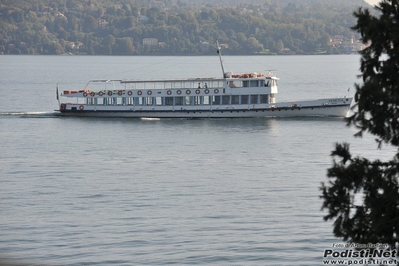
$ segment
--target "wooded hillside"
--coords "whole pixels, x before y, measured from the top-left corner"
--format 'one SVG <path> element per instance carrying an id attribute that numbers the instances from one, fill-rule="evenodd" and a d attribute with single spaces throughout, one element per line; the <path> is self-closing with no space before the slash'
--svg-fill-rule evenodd
<path id="1" fill-rule="evenodd" d="M 291 0 L 221 0 L 214 4 L 214 0 L 210 1 L 168 0 L 162 1 L 114 0 L 1 0 L 0 5 L 0 54 L 62 54 L 66 53 L 79 54 L 125 55 L 190 54 L 207 54 L 216 52 L 209 44 L 215 44 L 217 39 L 225 47 L 224 54 L 286 53 L 291 54 L 346 53 L 356 48 L 353 43 L 358 38 L 350 28 L 356 23 L 352 14 L 359 6 L 371 7 L 361 0 L 346 1 L 314 0 L 295 1 Z"/>

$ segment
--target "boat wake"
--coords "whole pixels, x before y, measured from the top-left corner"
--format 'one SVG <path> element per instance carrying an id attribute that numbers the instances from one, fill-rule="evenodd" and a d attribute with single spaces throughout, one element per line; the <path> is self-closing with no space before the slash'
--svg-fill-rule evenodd
<path id="1" fill-rule="evenodd" d="M 23 112 L 0 112 L 0 117 L 14 117 L 33 118 L 50 118 L 59 117 L 59 113 L 55 112 L 46 112 L 40 111 L 42 112 L 34 111 L 25 111 Z"/>
<path id="2" fill-rule="evenodd" d="M 140 118 L 140 120 L 145 121 L 158 121 L 162 119 L 158 118 L 149 118 L 144 117 Z"/>

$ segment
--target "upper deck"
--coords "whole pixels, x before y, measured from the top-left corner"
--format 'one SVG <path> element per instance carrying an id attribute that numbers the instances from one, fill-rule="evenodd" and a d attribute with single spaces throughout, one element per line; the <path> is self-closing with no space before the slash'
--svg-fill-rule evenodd
<path id="1" fill-rule="evenodd" d="M 252 89 L 252 93 L 277 93 L 277 79 L 272 73 L 268 75 L 253 73 L 232 74 L 231 72 L 227 72 L 224 78 L 191 78 L 175 79 L 127 80 L 90 80 L 82 90 L 64 90 L 62 96 L 70 97 L 86 97 L 89 95 L 93 97 L 105 97 L 109 96 L 116 97 L 120 96 L 127 97 L 124 95 L 132 96 L 136 91 L 137 96 L 143 95 L 153 95 L 164 94 L 169 96 L 173 94 L 180 95 L 182 89 L 188 94 L 212 95 L 221 93 L 224 94 L 239 94 L 243 93 L 248 94 L 248 89 Z M 240 89 L 246 89 L 242 92 Z"/>

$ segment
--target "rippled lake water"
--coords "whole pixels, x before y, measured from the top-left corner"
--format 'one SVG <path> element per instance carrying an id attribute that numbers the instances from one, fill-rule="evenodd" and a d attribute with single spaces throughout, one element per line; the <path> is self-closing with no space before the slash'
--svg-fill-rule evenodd
<path id="1" fill-rule="evenodd" d="M 346 127 L 342 118 L 312 118 L 212 119 L 194 120 L 172 119 L 94 119 L 57 117 L 53 111 L 57 106 L 54 89 L 58 82 L 61 89 L 81 89 L 90 78 L 160 78 L 220 76 L 221 72 L 217 57 L 166 57 L 0 56 L 0 136 L 2 141 L 0 157 L 0 259 L 40 265 L 295 265 L 321 265 L 323 250 L 341 241 L 333 237 L 331 222 L 324 222 L 319 189 L 321 182 L 327 181 L 326 170 L 333 164 L 330 154 L 335 142 L 349 141 L 353 151 L 364 156 L 387 159 L 393 152 L 387 148 L 379 150 L 371 135 L 360 139 L 352 138 L 356 130 Z M 278 100 L 306 99 L 352 95 L 359 66 L 359 55 L 340 56 L 320 56 L 224 57 L 226 69 L 237 72 L 246 71 L 263 72 L 268 69 L 277 69 L 276 73 L 280 78 Z"/>

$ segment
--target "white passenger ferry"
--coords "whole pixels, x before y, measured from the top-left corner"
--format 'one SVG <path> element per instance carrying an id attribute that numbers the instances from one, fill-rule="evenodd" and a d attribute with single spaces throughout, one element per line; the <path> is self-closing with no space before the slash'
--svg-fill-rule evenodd
<path id="1" fill-rule="evenodd" d="M 346 117 L 353 98 L 329 98 L 305 101 L 285 102 L 277 102 L 275 97 L 278 92 L 277 86 L 278 78 L 271 72 L 265 73 L 238 73 L 224 72 L 222 61 L 221 62 L 224 75 L 220 78 L 204 78 L 157 80 L 90 80 L 82 90 L 64 90 L 60 95 L 57 88 L 57 98 L 59 102 L 59 111 L 62 115 L 73 116 L 98 117 L 129 117 L 152 118 L 222 118 L 245 117 L 282 117 L 305 116 L 327 116 Z"/>

